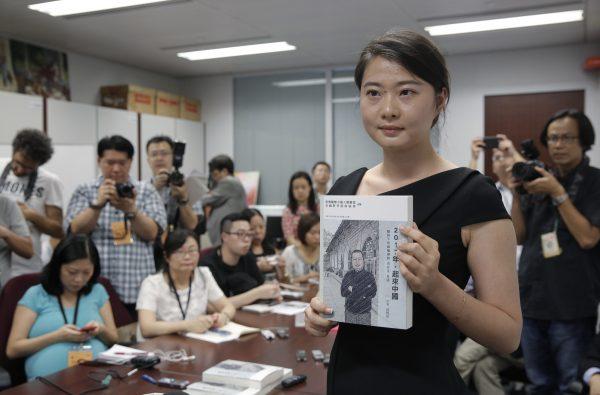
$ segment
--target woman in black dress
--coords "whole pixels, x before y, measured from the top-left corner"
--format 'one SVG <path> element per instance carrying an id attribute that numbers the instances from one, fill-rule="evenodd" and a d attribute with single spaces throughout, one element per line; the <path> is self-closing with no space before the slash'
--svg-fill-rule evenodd
<path id="1" fill-rule="evenodd" d="M 415 225 L 401 230 L 414 242 L 398 245 L 399 269 L 413 292 L 413 327 L 407 331 L 341 323 L 331 354 L 331 362 L 328 372 L 328 394 L 464 394 L 466 389 L 452 362 L 457 339 L 455 327 L 469 337 L 502 354 L 510 353 L 518 347 L 522 323 L 515 266 L 515 232 L 500 196 L 490 179 L 473 170 L 458 167 L 437 154 L 430 143 L 429 133 L 446 107 L 449 95 L 449 78 L 444 59 L 437 48 L 426 38 L 409 30 L 387 34 L 371 42 L 363 51 L 355 71 L 355 82 L 360 91 L 360 108 L 365 129 L 371 138 L 383 149 L 383 162 L 370 169 L 362 168 L 338 180 L 328 194 L 335 195 L 413 195 Z M 319 315 L 332 310 L 315 297 L 306 311 L 306 330 L 313 335 L 324 337 L 335 324 Z M 470 297 L 463 290 L 471 273 L 474 279 L 478 298 Z"/>

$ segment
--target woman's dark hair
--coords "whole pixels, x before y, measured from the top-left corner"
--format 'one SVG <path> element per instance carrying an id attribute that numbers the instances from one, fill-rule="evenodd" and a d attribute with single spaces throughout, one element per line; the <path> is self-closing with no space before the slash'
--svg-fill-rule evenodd
<path id="1" fill-rule="evenodd" d="M 251 208 L 246 208 L 240 213 L 243 215 L 247 217 L 248 221 L 251 221 L 252 218 L 258 215 L 259 216 L 263 219 L 264 219 L 264 217 L 261 212 L 257 209 Z"/>
<path id="2" fill-rule="evenodd" d="M 162 142 L 166 142 L 170 147 L 172 151 L 174 147 L 174 143 L 170 136 L 164 135 L 159 135 L 153 137 L 147 141 L 146 146 L 146 151 L 148 151 L 149 146 L 152 144 L 157 144 Z"/>
<path id="3" fill-rule="evenodd" d="M 298 223 L 297 234 L 298 238 L 302 244 L 306 245 L 306 235 L 312 227 L 320 222 L 320 218 L 318 214 L 314 213 L 308 213 L 301 216 Z"/>
<path id="4" fill-rule="evenodd" d="M 304 178 L 308 183 L 310 190 L 308 201 L 308 207 L 311 211 L 316 212 L 317 208 L 315 194 L 312 184 L 312 180 L 309 174 L 303 171 L 299 171 L 294 173 L 291 177 L 289 182 L 288 197 L 288 206 L 293 214 L 296 214 L 298 207 L 298 203 L 295 199 L 293 195 L 293 181 L 297 179 Z"/>
<path id="5" fill-rule="evenodd" d="M 401 65 L 411 73 L 433 86 L 435 93 L 440 94 L 444 88 L 447 92 L 447 102 L 450 96 L 450 76 L 444 58 L 437 47 L 425 36 L 409 30 L 398 30 L 400 31 L 389 32 L 371 41 L 362 51 L 355 70 L 355 83 L 359 90 L 361 89 L 364 73 L 369 63 L 376 57 L 382 57 L 390 61 Z M 437 123 L 439 116 L 435 117 L 432 127 Z"/>
<path id="6" fill-rule="evenodd" d="M 209 172 L 216 170 L 220 171 L 223 169 L 227 169 L 230 175 L 234 175 L 234 162 L 229 156 L 225 155 L 218 155 L 210 160 L 209 165 Z"/>
<path id="7" fill-rule="evenodd" d="M 562 109 L 554 114 L 545 124 L 540 136 L 540 142 L 547 148 L 547 138 L 548 128 L 551 123 L 558 119 L 569 117 L 575 120 L 578 125 L 578 135 L 580 144 L 584 152 L 588 151 L 595 142 L 595 132 L 590 120 L 582 111 L 575 109 Z"/>
<path id="8" fill-rule="evenodd" d="M 164 243 L 163 248 L 163 253 L 166 258 L 170 258 L 172 254 L 184 245 L 188 238 L 191 238 L 195 240 L 198 245 L 197 235 L 192 231 L 182 228 L 178 228 L 168 234 Z M 165 258 L 162 263 L 163 269 L 167 269 L 168 263 Z"/>
<path id="9" fill-rule="evenodd" d="M 83 294 L 89 294 L 97 281 L 101 271 L 99 254 L 95 245 L 89 236 L 78 234 L 70 234 L 56 246 L 50 261 L 43 269 L 41 275 L 41 285 L 48 294 L 58 296 L 62 294 L 64 290 L 60 277 L 60 272 L 62 265 L 71 263 L 80 259 L 88 259 L 92 263 L 94 268 L 92 276 L 88 282 L 80 292 Z"/>
<path id="10" fill-rule="evenodd" d="M 41 166 L 50 160 L 54 152 L 52 145 L 51 139 L 41 131 L 34 129 L 23 129 L 17 133 L 12 142 L 12 146 L 13 152 L 21 152 L 25 157 Z"/>
<path id="11" fill-rule="evenodd" d="M 105 150 L 113 150 L 126 153 L 128 158 L 131 159 L 134 154 L 134 148 L 129 140 L 119 135 L 115 135 L 102 138 L 98 143 L 97 148 L 97 155 L 101 158 Z"/>
<path id="12" fill-rule="evenodd" d="M 315 173 L 314 172 L 317 167 L 317 166 L 322 165 L 326 166 L 331 173 L 331 167 L 328 162 L 323 161 L 319 161 L 315 163 L 312 168 L 311 171 L 311 172 Z"/>

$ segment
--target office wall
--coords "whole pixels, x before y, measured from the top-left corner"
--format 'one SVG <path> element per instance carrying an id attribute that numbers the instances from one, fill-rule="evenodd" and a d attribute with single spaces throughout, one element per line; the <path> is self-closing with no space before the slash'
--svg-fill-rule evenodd
<path id="1" fill-rule="evenodd" d="M 600 135 L 600 72 L 591 73 L 583 70 L 581 66 L 587 57 L 600 54 L 600 45 L 588 45 L 551 47 L 526 50 L 497 52 L 458 56 L 451 56 L 447 59 L 451 74 L 451 99 L 441 137 L 441 152 L 446 158 L 460 165 L 466 164 L 470 156 L 470 141 L 475 137 L 483 134 L 484 122 L 484 96 L 490 95 L 585 89 L 585 111 L 592 121 L 598 135 Z M 600 139 L 589 153 L 593 165 L 600 166 Z"/>
<path id="2" fill-rule="evenodd" d="M 69 68 L 69 73 L 71 92 L 71 100 L 77 102 L 96 105 L 100 105 L 100 100 L 99 87 L 104 85 L 135 84 L 158 89 L 178 94 L 180 89 L 180 80 L 169 76 L 93 57 L 68 52 Z"/>
<path id="3" fill-rule="evenodd" d="M 201 106 L 202 120 L 205 124 L 206 148 L 206 158 L 209 160 L 216 155 L 221 154 L 233 155 L 234 151 L 234 130 L 233 113 L 234 101 L 233 94 L 234 90 L 233 83 L 233 76 L 230 75 L 214 76 L 199 78 L 181 79 L 181 94 L 201 100 Z"/>

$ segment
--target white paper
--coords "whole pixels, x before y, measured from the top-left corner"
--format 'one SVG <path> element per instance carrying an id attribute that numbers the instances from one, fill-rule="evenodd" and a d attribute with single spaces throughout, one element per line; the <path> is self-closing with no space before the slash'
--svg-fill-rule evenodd
<path id="1" fill-rule="evenodd" d="M 220 328 L 211 329 L 203 333 L 198 333 L 188 332 L 184 335 L 190 338 L 201 340 L 213 343 L 221 343 L 238 339 L 241 336 L 245 334 L 255 333 L 260 331 L 260 329 L 241 325 L 234 322 L 229 322 L 228 324 Z"/>
<path id="2" fill-rule="evenodd" d="M 271 309 L 271 313 L 289 316 L 295 316 L 296 314 L 303 313 L 306 308 L 309 304 L 304 302 L 296 301 L 290 301 L 288 302 L 284 302 L 274 306 Z"/>

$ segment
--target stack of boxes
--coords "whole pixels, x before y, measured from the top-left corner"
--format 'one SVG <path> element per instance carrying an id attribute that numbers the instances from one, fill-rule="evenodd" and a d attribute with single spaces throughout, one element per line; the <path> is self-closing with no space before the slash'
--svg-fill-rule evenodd
<path id="1" fill-rule="evenodd" d="M 118 108 L 136 112 L 179 118 L 195 121 L 200 121 L 201 117 L 201 108 L 200 101 L 182 96 L 130 84 L 128 85 L 107 86 L 101 87 L 101 105 L 107 107 Z"/>

